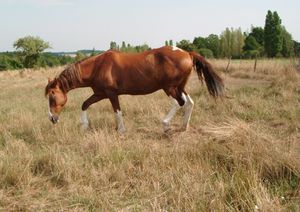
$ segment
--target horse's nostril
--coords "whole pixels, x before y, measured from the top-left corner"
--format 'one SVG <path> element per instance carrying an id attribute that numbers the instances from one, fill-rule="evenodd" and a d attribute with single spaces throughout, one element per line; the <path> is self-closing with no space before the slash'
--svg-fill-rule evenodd
<path id="1" fill-rule="evenodd" d="M 50 116 L 49 118 L 52 123 L 55 124 L 58 122 L 59 118 L 55 116 Z"/>

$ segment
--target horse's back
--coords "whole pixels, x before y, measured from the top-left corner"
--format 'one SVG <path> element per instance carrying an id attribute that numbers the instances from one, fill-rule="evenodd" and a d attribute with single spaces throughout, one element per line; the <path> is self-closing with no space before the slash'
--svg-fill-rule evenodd
<path id="1" fill-rule="evenodd" d="M 137 68 L 142 69 L 146 71 L 150 69 L 163 71 L 168 65 L 172 69 L 190 70 L 193 66 L 193 62 L 191 57 L 189 53 L 183 50 L 176 47 L 166 46 L 160 48 L 148 50 L 140 53 L 126 53 L 115 51 L 110 52 L 113 62 L 117 66 L 124 70 L 133 70 Z"/>

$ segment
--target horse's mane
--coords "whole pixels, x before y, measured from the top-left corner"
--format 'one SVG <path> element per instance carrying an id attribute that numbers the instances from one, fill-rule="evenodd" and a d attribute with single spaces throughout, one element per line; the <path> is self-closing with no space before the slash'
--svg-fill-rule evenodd
<path id="1" fill-rule="evenodd" d="M 71 89 L 79 82 L 82 83 L 80 66 L 75 67 L 77 63 L 74 64 L 70 65 L 56 78 L 57 82 L 61 85 L 61 89 L 65 92 L 69 91 Z"/>

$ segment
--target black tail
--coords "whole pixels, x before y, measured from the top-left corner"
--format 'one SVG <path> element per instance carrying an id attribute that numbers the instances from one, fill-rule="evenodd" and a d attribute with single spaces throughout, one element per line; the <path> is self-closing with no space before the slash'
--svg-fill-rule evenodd
<path id="1" fill-rule="evenodd" d="M 213 69 L 210 63 L 207 63 L 209 62 L 205 60 L 205 58 L 196 53 L 192 52 L 190 54 L 193 58 L 193 62 L 197 72 L 199 80 L 203 80 L 203 77 L 207 86 L 207 88 L 210 94 L 214 97 L 220 97 L 224 96 L 224 83 L 222 79 Z"/>

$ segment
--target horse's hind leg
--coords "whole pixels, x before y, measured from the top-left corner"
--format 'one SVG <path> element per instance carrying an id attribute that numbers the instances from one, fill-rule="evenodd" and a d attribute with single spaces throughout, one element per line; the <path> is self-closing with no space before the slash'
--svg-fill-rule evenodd
<path id="1" fill-rule="evenodd" d="M 125 128 L 123 120 L 122 113 L 120 108 L 118 96 L 115 92 L 108 90 L 107 89 L 106 93 L 112 105 L 113 109 L 114 110 L 116 119 L 117 127 L 118 132 L 122 134 L 123 133 L 126 131 Z"/>
<path id="2" fill-rule="evenodd" d="M 174 89 L 173 89 L 165 91 L 167 94 L 167 95 L 171 95 L 173 98 L 173 104 L 171 109 L 164 119 L 163 120 L 163 124 L 164 130 L 165 132 L 169 130 L 170 130 L 170 122 L 178 110 L 182 107 L 184 111 L 183 124 L 183 129 L 186 130 L 188 129 L 189 123 L 193 108 L 194 104 L 194 103 L 190 96 L 183 90 L 182 91 L 176 88 Z"/>
<path id="3" fill-rule="evenodd" d="M 186 93 L 184 93 L 186 92 L 182 93 L 185 97 L 186 100 L 184 105 L 183 108 L 184 112 L 183 127 L 184 130 L 187 130 L 189 126 L 189 123 L 193 108 L 194 104 L 194 102 L 190 96 Z"/>
<path id="4" fill-rule="evenodd" d="M 166 132 L 170 130 L 170 122 L 180 107 L 176 99 L 172 99 L 172 107 L 168 113 L 165 117 L 162 122 L 163 124 L 164 132 Z"/>
<path id="5" fill-rule="evenodd" d="M 172 107 L 164 119 L 163 119 L 162 123 L 163 123 L 164 132 L 166 132 L 170 130 L 170 122 L 176 113 L 180 108 L 180 107 L 184 105 L 186 101 L 185 95 L 183 95 L 183 93 L 176 88 L 172 88 L 170 89 L 164 89 L 167 95 L 173 97 L 173 102 Z"/>

